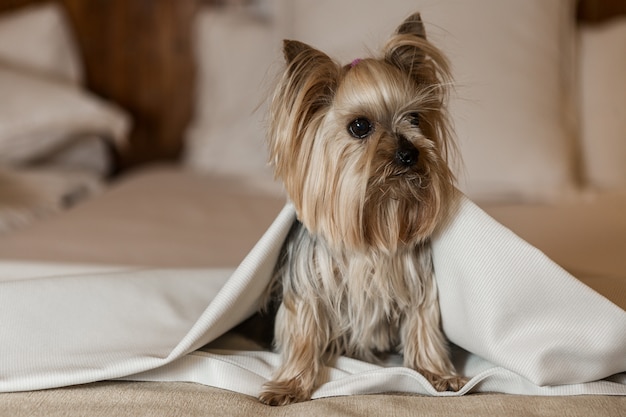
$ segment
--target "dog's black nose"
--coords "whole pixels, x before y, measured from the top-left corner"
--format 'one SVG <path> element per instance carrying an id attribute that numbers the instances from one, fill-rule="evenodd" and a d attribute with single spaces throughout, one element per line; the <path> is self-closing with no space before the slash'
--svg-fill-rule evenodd
<path id="1" fill-rule="evenodd" d="M 405 167 L 409 167 L 413 166 L 418 162 L 419 156 L 419 150 L 404 137 L 400 137 L 399 140 L 398 148 L 395 155 L 396 162 L 401 165 Z"/>

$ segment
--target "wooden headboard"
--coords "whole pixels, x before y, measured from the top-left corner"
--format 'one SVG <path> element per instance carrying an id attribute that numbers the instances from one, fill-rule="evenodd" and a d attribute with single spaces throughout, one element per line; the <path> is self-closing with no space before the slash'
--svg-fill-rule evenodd
<path id="1" fill-rule="evenodd" d="M 579 0 L 578 5 L 578 17 L 579 21 L 590 23 L 598 23 L 616 16 L 626 15 L 626 1 L 622 0 Z"/>
<path id="2" fill-rule="evenodd" d="M 181 152 L 183 131 L 191 118 L 193 106 L 194 68 L 191 25 L 198 0 L 57 0 L 67 11 L 84 60 L 86 77 L 86 87 L 100 96 L 114 101 L 131 113 L 134 123 L 129 147 L 121 156 L 121 165 L 127 167 L 151 161 L 176 159 Z M 44 1 L 40 0 L 0 0 L 0 12 L 17 7 Z"/>
<path id="3" fill-rule="evenodd" d="M 220 2 L 216 0 L 56 0 L 67 10 L 85 62 L 87 88 L 99 95 L 117 103 L 130 112 L 134 120 L 134 125 L 130 140 L 130 147 L 121 156 L 122 167 L 129 167 L 156 160 L 175 160 L 181 153 L 184 131 L 192 116 L 194 97 L 195 74 L 192 41 L 192 19 L 200 3 Z M 597 22 L 619 14 L 626 14 L 626 0 L 579 0 L 578 19 L 588 22 Z M 0 0 L 0 12 L 25 5 L 49 0 Z"/>

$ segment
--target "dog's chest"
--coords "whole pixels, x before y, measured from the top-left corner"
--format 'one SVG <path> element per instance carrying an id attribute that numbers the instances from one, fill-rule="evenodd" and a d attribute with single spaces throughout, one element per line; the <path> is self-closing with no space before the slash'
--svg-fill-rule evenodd
<path id="1" fill-rule="evenodd" d="M 406 258 L 381 258 L 371 259 L 354 256 L 346 260 L 346 264 L 337 269 L 336 286 L 328 286 L 328 293 L 323 297 L 339 297 L 331 308 L 337 330 L 340 334 L 340 350 L 349 355 L 369 360 L 377 353 L 395 350 L 399 346 L 401 329 L 406 316 L 417 302 L 415 296 L 420 293 L 419 277 L 415 275 L 412 266 L 405 264 Z"/>
<path id="2" fill-rule="evenodd" d="M 317 320 L 328 326 L 330 349 L 351 356 L 371 361 L 376 359 L 376 353 L 391 351 L 399 347 L 401 340 L 402 327 L 407 316 L 416 312 L 431 284 L 432 265 L 430 259 L 430 247 L 426 245 L 410 249 L 392 256 L 373 253 L 349 253 L 332 251 L 323 241 L 310 235 L 302 225 L 297 223 L 285 248 L 285 263 L 281 269 L 283 280 L 284 296 L 288 304 L 299 303 L 309 306 Z"/>

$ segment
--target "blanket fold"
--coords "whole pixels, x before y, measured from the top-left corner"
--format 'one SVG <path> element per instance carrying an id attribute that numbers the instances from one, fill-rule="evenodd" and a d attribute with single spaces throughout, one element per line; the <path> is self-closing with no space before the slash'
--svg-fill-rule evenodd
<path id="1" fill-rule="evenodd" d="M 217 348 L 216 341 L 255 310 L 270 279 L 280 248 L 296 216 L 292 206 L 287 205 L 237 270 L 209 269 L 161 270 L 102 267 L 0 263 L 0 392 L 49 388 L 116 378 L 135 380 L 192 381 L 255 395 L 277 365 L 277 355 L 249 347 L 236 341 Z M 626 396 L 626 312 L 588 287 L 483 212 L 463 196 L 450 220 L 433 238 L 433 258 L 439 290 L 444 332 L 456 346 L 453 357 L 460 371 L 473 379 L 458 393 L 436 393 L 417 372 L 398 366 L 397 357 L 383 367 L 342 357 L 328 372 L 329 379 L 313 397 L 395 391 L 411 392 L 429 395 L 456 395 L 485 391 L 540 395 L 601 394 Z"/>

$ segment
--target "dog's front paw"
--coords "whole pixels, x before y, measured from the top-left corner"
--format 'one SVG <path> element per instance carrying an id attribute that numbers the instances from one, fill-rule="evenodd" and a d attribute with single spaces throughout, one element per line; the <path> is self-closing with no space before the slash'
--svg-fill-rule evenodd
<path id="1" fill-rule="evenodd" d="M 458 391 L 468 382 L 468 378 L 460 376 L 453 375 L 449 376 L 445 376 L 439 375 L 425 371 L 421 371 L 422 375 L 427 379 L 436 390 L 440 392 L 449 391 Z"/>
<path id="2" fill-rule="evenodd" d="M 267 405 L 276 406 L 280 406 L 310 400 L 312 391 L 301 386 L 295 378 L 291 380 L 270 381 L 263 385 L 263 390 L 259 396 L 259 400 Z"/>

